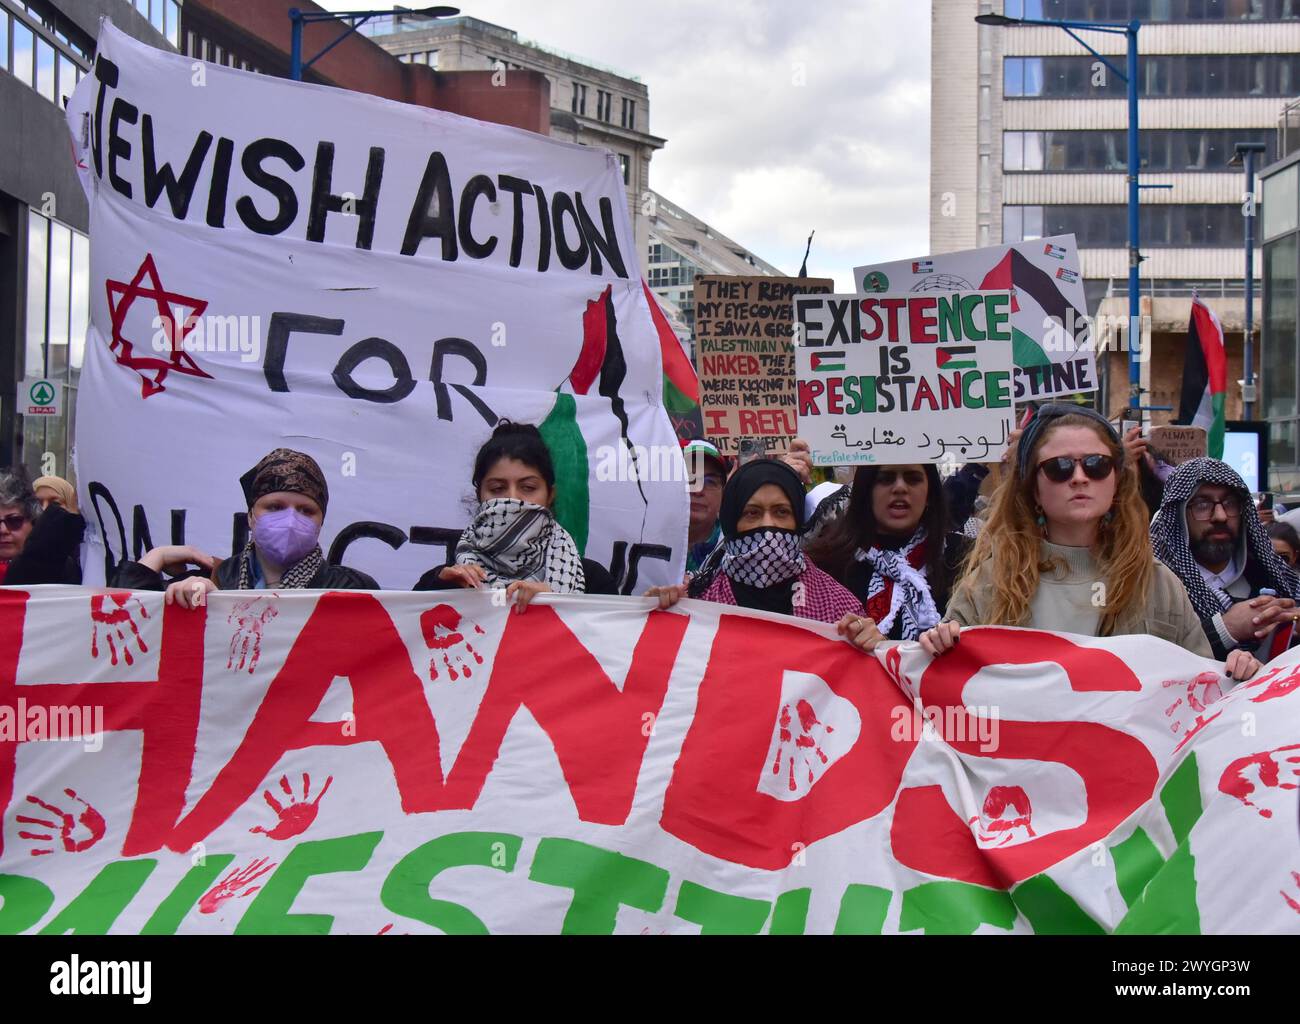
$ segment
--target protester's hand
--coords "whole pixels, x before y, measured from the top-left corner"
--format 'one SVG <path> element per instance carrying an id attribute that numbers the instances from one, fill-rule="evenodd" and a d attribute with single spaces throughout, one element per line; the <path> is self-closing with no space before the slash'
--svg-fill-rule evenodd
<path id="1" fill-rule="evenodd" d="M 1015 465 L 1017 444 L 1024 431 L 1020 428 L 1016 428 L 1009 433 L 1007 446 L 1001 457 L 1001 463 L 1008 466 Z"/>
<path id="2" fill-rule="evenodd" d="M 163 545 L 152 549 L 140 558 L 140 564 L 156 572 L 166 572 L 171 576 L 183 571 L 190 565 L 198 565 L 209 571 L 214 567 L 214 560 L 212 556 L 190 545 Z"/>
<path id="3" fill-rule="evenodd" d="M 1250 678 L 1260 669 L 1261 664 L 1255 656 L 1244 650 L 1234 650 L 1228 654 L 1225 664 L 1225 674 L 1238 682 Z"/>
<path id="4" fill-rule="evenodd" d="M 788 451 L 779 460 L 794 469 L 799 475 L 802 482 L 807 487 L 811 482 L 811 475 L 812 465 L 811 450 L 808 442 L 800 438 L 796 438 L 791 441 Z"/>
<path id="5" fill-rule="evenodd" d="M 174 581 L 168 586 L 165 593 L 165 604 L 170 605 L 174 603 L 192 610 L 206 605 L 206 597 L 209 592 L 217 589 L 216 585 L 209 579 L 193 577 Z"/>
<path id="6" fill-rule="evenodd" d="M 1275 520 L 1273 509 L 1258 506 L 1257 511 L 1261 523 L 1266 526 L 1271 525 Z"/>
<path id="7" fill-rule="evenodd" d="M 935 627 L 922 633 L 918 639 L 923 649 L 932 656 L 937 656 L 950 650 L 958 643 L 961 627 L 959 623 L 954 621 L 940 623 Z"/>
<path id="8" fill-rule="evenodd" d="M 1238 602 L 1222 615 L 1224 624 L 1231 636 L 1240 642 L 1263 639 L 1278 623 L 1294 618 L 1295 601 L 1265 594 L 1247 601 Z"/>
<path id="9" fill-rule="evenodd" d="M 511 583 L 506 589 L 507 603 L 513 595 L 515 599 L 515 612 L 522 614 L 534 596 L 544 592 L 552 592 L 550 587 L 545 583 L 534 581 L 517 581 Z"/>
<path id="10" fill-rule="evenodd" d="M 1139 460 L 1143 459 L 1150 447 L 1149 440 L 1141 436 L 1141 426 L 1134 426 L 1124 433 L 1123 442 L 1126 458 L 1130 464 L 1136 466 Z"/>
<path id="11" fill-rule="evenodd" d="M 687 595 L 687 584 L 682 584 L 652 587 L 647 590 L 644 596 L 658 598 L 660 609 L 667 609 Z"/>
<path id="12" fill-rule="evenodd" d="M 853 614 L 845 614 L 836 625 L 837 632 L 866 653 L 872 652 L 878 644 L 887 639 L 880 632 L 875 621 L 871 618 Z"/>
<path id="13" fill-rule="evenodd" d="M 473 564 L 446 565 L 439 573 L 438 578 L 444 582 L 453 583 L 463 588 L 472 588 L 479 587 L 487 578 L 486 572 L 481 566 Z"/>

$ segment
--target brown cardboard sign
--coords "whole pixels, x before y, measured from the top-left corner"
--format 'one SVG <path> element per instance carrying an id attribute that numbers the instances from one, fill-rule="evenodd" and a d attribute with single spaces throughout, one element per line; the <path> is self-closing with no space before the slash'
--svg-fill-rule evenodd
<path id="1" fill-rule="evenodd" d="M 734 455 L 740 438 L 763 438 L 770 452 L 785 452 L 797 429 L 794 354 L 794 296 L 804 294 L 833 292 L 831 279 L 720 276 L 708 275 L 694 279 L 696 369 L 700 381 L 701 409 L 706 434 L 724 454 Z"/>
<path id="2" fill-rule="evenodd" d="M 1159 426 L 1151 428 L 1148 440 L 1154 452 L 1170 465 L 1176 466 L 1193 458 L 1206 456 L 1208 448 L 1207 432 L 1204 428 L 1191 426 Z"/>

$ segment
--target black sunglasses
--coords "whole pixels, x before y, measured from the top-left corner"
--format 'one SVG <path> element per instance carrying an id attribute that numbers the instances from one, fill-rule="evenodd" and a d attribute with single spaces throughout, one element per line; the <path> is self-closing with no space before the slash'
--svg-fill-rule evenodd
<path id="1" fill-rule="evenodd" d="M 0 524 L 2 524 L 11 532 L 15 533 L 21 529 L 28 520 L 27 516 L 20 514 L 10 514 L 0 517 Z"/>
<path id="2" fill-rule="evenodd" d="M 1051 482 L 1063 483 L 1073 478 L 1075 465 L 1081 465 L 1088 479 L 1099 481 L 1109 476 L 1114 469 L 1114 460 L 1112 456 L 1103 454 L 1092 454 L 1079 459 L 1061 456 L 1041 462 L 1038 467 Z"/>

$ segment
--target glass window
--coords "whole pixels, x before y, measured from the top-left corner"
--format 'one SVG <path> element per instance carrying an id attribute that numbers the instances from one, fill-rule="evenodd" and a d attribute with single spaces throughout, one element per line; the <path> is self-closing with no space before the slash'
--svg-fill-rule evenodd
<path id="1" fill-rule="evenodd" d="M 47 322 L 48 356 L 47 373 L 62 380 L 66 374 L 68 355 L 72 245 L 72 230 L 64 225 L 52 220 L 50 225 L 49 286 L 49 301 Z"/>
<path id="2" fill-rule="evenodd" d="M 1004 95 L 1008 97 L 1016 97 L 1024 95 L 1024 61 L 1020 58 L 1009 58 L 1004 58 Z"/>
<path id="3" fill-rule="evenodd" d="M 36 59 L 36 88 L 39 93 L 50 101 L 55 101 L 55 75 L 56 71 L 55 52 L 53 45 L 44 39 L 37 37 L 35 53 Z"/>
<path id="4" fill-rule="evenodd" d="M 44 344 L 46 328 L 49 228 L 49 221 L 38 213 L 29 210 L 27 268 L 26 331 L 26 345 L 24 375 L 44 374 Z"/>
<path id="5" fill-rule="evenodd" d="M 1300 165 L 1294 165 L 1265 179 L 1263 183 L 1262 222 L 1262 234 L 1265 239 L 1297 228 L 1297 203 L 1300 186 Z"/>
<path id="6" fill-rule="evenodd" d="M 1023 208 L 1019 206 L 1003 206 L 1003 243 L 1023 241 Z"/>
<path id="7" fill-rule="evenodd" d="M 1004 132 L 1004 148 L 1003 171 L 1019 171 L 1024 169 L 1024 133 L 1018 132 Z"/>
<path id="8" fill-rule="evenodd" d="M 1264 417 L 1295 416 L 1297 408 L 1296 373 L 1297 359 L 1297 278 L 1300 268 L 1297 264 L 1297 236 L 1293 234 L 1264 246 L 1263 261 L 1265 303 L 1263 308 L 1261 373 L 1264 389 Z M 1286 464 L 1294 464 L 1294 459 L 1288 459 Z"/>
<path id="9" fill-rule="evenodd" d="M 90 272 L 89 259 L 89 238 L 75 231 L 72 236 L 71 291 L 69 325 L 69 355 L 70 377 L 76 380 L 83 362 L 84 348 L 89 319 Z"/>
<path id="10" fill-rule="evenodd" d="M 1023 224 L 1022 237 L 1025 241 L 1043 237 L 1044 212 L 1042 206 L 1025 206 L 1023 210 Z"/>
<path id="11" fill-rule="evenodd" d="M 151 9 L 150 20 L 154 28 L 160 33 L 165 34 L 165 5 L 164 0 L 153 0 L 150 4 Z"/>
<path id="12" fill-rule="evenodd" d="M 16 20 L 12 22 L 13 65 L 12 70 L 15 77 L 30 87 L 34 84 L 33 67 L 34 32 L 29 28 Z"/>
<path id="13" fill-rule="evenodd" d="M 71 96 L 77 81 L 77 65 L 60 51 L 57 55 L 57 93 L 58 101 L 62 107 L 67 98 Z"/>
<path id="14" fill-rule="evenodd" d="M 166 0 L 167 15 L 166 28 L 165 34 L 173 47 L 179 48 L 181 25 L 181 7 L 178 0 Z"/>
<path id="15" fill-rule="evenodd" d="M 10 15 L 0 8 L 0 67 L 8 71 L 8 62 L 9 48 L 8 44 L 10 33 L 10 25 L 11 19 Z"/>
<path id="16" fill-rule="evenodd" d="M 1041 171 L 1044 166 L 1044 154 L 1043 150 L 1044 132 L 1025 132 L 1024 136 L 1023 149 L 1023 166 L 1025 170 L 1034 171 Z"/>
<path id="17" fill-rule="evenodd" d="M 1041 57 L 1032 57 L 1024 59 L 1024 96 L 1038 96 L 1043 95 L 1044 87 L 1044 63 Z"/>

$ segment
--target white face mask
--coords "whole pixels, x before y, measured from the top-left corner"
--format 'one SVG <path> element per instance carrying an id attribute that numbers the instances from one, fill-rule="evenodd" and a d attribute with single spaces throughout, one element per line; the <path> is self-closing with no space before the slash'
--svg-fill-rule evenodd
<path id="1" fill-rule="evenodd" d="M 799 545 L 799 536 L 795 531 L 771 527 L 765 527 L 744 533 L 726 542 L 721 569 L 733 581 L 759 588 L 765 588 L 790 581 L 805 572 L 806 563 Z"/>

